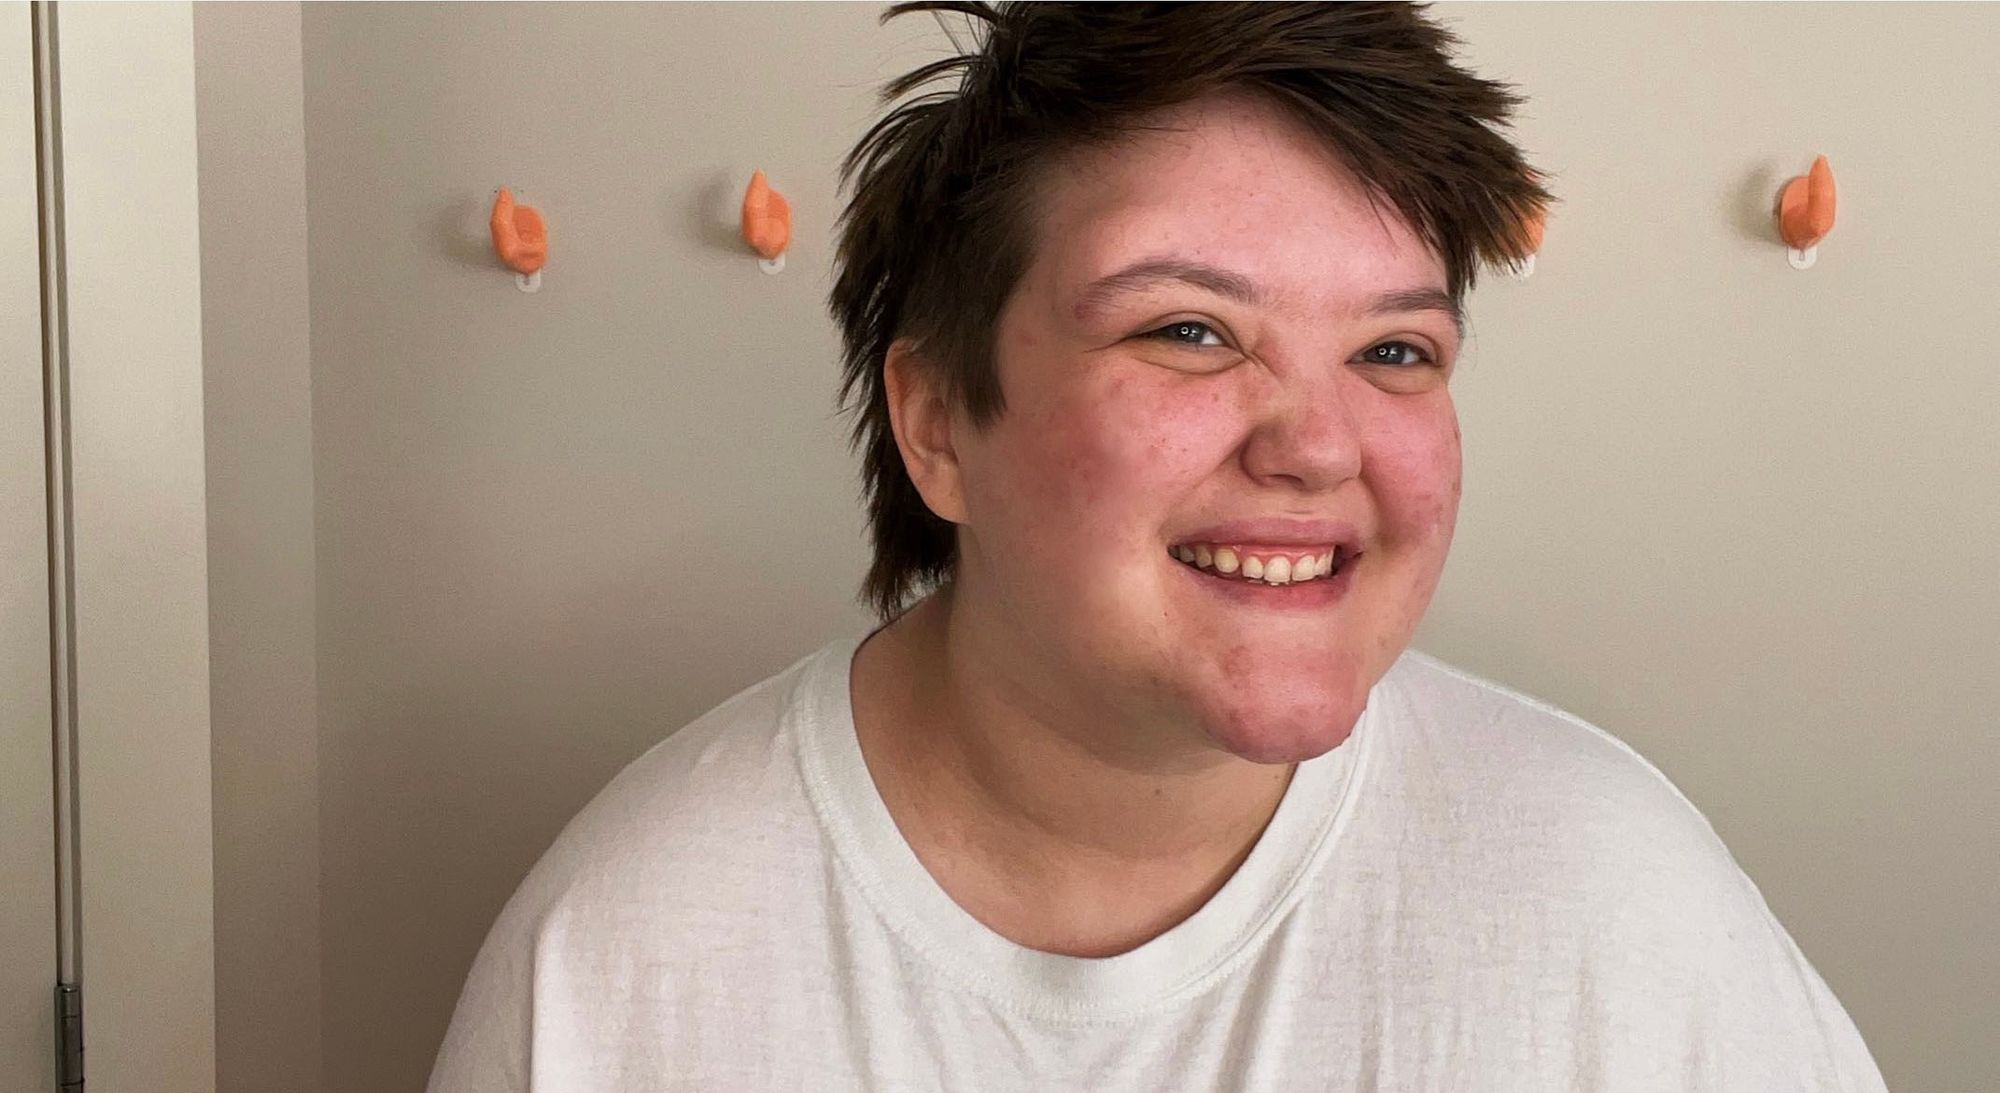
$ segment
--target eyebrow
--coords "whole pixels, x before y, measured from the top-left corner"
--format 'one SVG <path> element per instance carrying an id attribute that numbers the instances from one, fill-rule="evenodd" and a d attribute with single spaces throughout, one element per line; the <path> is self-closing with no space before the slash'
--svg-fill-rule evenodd
<path id="1" fill-rule="evenodd" d="M 1115 297 L 1165 281 L 1179 281 L 1249 306 L 1260 306 L 1266 299 L 1254 282 L 1241 274 L 1208 264 L 1172 257 L 1156 257 L 1141 260 L 1088 284 L 1079 294 L 1074 311 L 1080 319 L 1106 306 Z M 1376 297 L 1363 313 L 1371 316 L 1424 311 L 1440 312 L 1450 318 L 1461 340 L 1464 334 L 1464 315 L 1459 303 L 1441 288 L 1427 287 L 1391 291 Z"/>

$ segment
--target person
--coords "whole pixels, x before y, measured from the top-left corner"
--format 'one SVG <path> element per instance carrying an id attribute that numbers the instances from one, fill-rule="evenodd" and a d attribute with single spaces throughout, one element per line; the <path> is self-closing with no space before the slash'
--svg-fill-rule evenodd
<path id="1" fill-rule="evenodd" d="M 962 12 L 980 27 L 976 46 L 891 82 L 885 101 L 955 77 L 951 88 L 903 99 L 848 154 L 832 307 L 846 342 L 841 400 L 854 409 L 874 556 L 862 589 L 882 624 L 832 642 L 666 738 L 621 772 L 565 829 L 501 912 L 474 963 L 430 1078 L 430 1093 L 650 1090 L 1883 1090 L 1881 1076 L 1850 1018 L 1694 805 L 1632 748 L 1574 716 L 1408 648 L 1445 564 L 1460 496 L 1461 446 L 1450 386 L 1475 267 L 1517 260 L 1552 194 L 1500 130 L 1521 97 L 1454 64 L 1455 37 L 1420 7 L 1400 4 L 924 4 L 888 10 Z"/>

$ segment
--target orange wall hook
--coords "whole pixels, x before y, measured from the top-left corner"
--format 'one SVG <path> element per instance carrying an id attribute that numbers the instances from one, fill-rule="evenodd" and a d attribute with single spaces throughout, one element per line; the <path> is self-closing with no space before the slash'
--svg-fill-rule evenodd
<path id="1" fill-rule="evenodd" d="M 1815 263 L 1818 243 L 1831 231 L 1835 221 L 1836 193 L 1833 176 L 1825 155 L 1818 155 L 1807 175 L 1790 179 L 1781 192 L 1778 217 L 1780 234 L 1788 248 L 1788 260 L 1795 269 L 1808 269 Z"/>
<path id="2" fill-rule="evenodd" d="M 548 242 L 545 222 L 539 211 L 531 206 L 516 203 L 510 190 L 504 186 L 498 189 L 491 216 L 491 231 L 496 254 L 516 275 L 517 286 L 526 293 L 539 290 L 541 271 L 547 260 Z"/>
<path id="3" fill-rule="evenodd" d="M 779 273 L 784 267 L 784 254 L 790 239 L 790 206 L 782 194 L 770 187 L 763 171 L 755 169 L 743 201 L 741 215 L 741 230 L 743 238 L 760 257 L 760 267 L 768 273 Z"/>

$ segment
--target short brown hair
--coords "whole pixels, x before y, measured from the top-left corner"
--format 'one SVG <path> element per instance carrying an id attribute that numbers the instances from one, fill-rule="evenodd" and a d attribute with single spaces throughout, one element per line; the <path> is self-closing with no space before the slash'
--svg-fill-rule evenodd
<path id="1" fill-rule="evenodd" d="M 837 225 L 836 279 L 828 300 L 844 338 L 842 407 L 856 412 L 849 446 L 865 449 L 862 471 L 875 557 L 860 594 L 885 621 L 904 611 L 909 594 L 950 578 L 956 559 L 955 527 L 930 511 L 907 473 L 894 438 L 884 382 L 884 358 L 896 338 L 909 336 L 950 402 L 983 427 L 1004 410 L 992 348 L 997 316 L 1032 259 L 1032 197 L 1039 170 L 1058 154 L 1111 142 L 1148 114 L 1238 87 L 1263 94 L 1323 138 L 1375 198 L 1383 194 L 1444 262 L 1448 294 L 1461 303 L 1480 262 L 1504 263 L 1529 253 L 1529 224 L 1554 200 L 1516 146 L 1495 131 L 1522 101 L 1507 85 L 1481 79 L 1455 66 L 1447 55 L 1459 40 L 1412 3 L 1087 3 L 918 0 L 890 6 L 880 21 L 908 12 L 958 12 L 984 25 L 977 49 L 925 64 L 890 82 L 880 94 L 884 105 L 937 79 L 957 75 L 957 84 L 904 102 L 876 122 L 842 161 L 841 180 L 852 193 Z"/>

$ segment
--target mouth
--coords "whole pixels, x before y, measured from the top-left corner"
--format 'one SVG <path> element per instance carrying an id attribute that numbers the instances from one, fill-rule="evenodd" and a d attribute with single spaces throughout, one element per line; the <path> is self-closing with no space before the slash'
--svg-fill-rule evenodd
<path id="1" fill-rule="evenodd" d="M 1217 580 L 1251 586 L 1278 587 L 1327 584 L 1338 580 L 1350 563 L 1362 555 L 1345 544 L 1263 546 L 1254 544 L 1229 544 L 1200 542 L 1176 544 L 1167 552 L 1178 563 Z"/>

